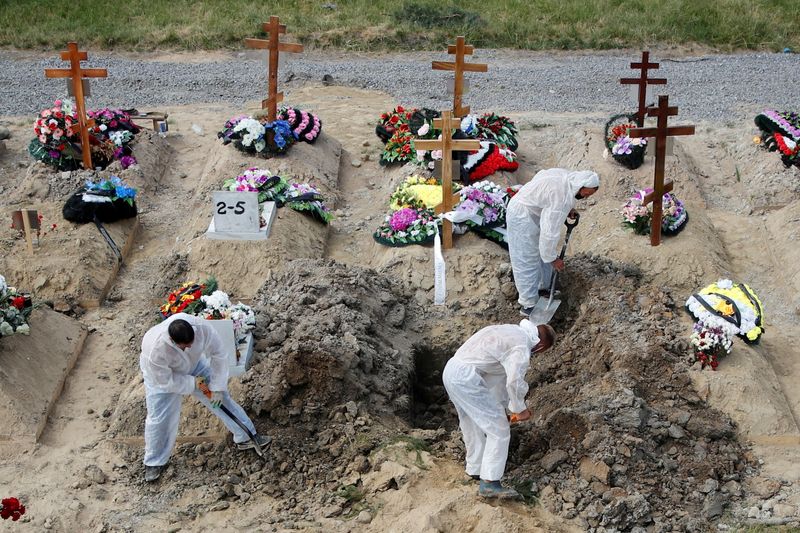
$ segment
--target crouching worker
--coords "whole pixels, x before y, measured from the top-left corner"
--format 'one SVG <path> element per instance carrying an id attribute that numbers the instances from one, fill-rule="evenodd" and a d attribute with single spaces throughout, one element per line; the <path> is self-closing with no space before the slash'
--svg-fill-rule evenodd
<path id="1" fill-rule="evenodd" d="M 525 403 L 528 385 L 525 379 L 531 355 L 549 349 L 555 341 L 555 331 L 548 325 L 535 325 L 526 319 L 517 324 L 495 325 L 483 328 L 470 337 L 447 363 L 443 373 L 443 381 L 449 397 L 456 407 L 466 452 L 466 473 L 474 479 L 480 480 L 479 495 L 484 497 L 512 499 L 521 497 L 514 489 L 503 487 L 500 482 L 504 472 L 510 440 L 510 419 L 515 422 L 527 421 L 532 416 Z M 507 416 L 506 405 L 511 414 Z"/>
<path id="2" fill-rule="evenodd" d="M 241 407 L 233 400 L 227 391 L 228 371 L 228 362 L 222 339 L 204 319 L 183 313 L 178 313 L 150 329 L 143 337 L 140 364 L 144 379 L 147 414 L 145 425 L 145 481 L 152 482 L 159 478 L 168 461 L 176 441 L 183 395 L 192 395 L 221 419 L 231 433 L 239 451 L 250 449 L 255 446 L 247 434 L 232 420 L 218 409 L 222 404 L 246 426 L 263 447 L 272 440 L 266 436 L 258 435 L 252 422 Z M 206 397 L 200 387 L 211 391 L 211 398 Z"/>

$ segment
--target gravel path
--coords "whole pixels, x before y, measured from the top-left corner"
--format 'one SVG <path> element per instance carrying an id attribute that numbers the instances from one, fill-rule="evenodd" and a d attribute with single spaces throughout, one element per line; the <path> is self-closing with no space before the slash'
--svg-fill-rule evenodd
<path id="1" fill-rule="evenodd" d="M 580 54 L 478 50 L 471 60 L 489 63 L 489 73 L 468 73 L 471 88 L 464 101 L 475 110 L 603 113 L 607 114 L 634 110 L 636 98 L 618 79 L 635 75 L 628 65 L 639 52 L 601 52 Z M 88 66 L 109 68 L 109 79 L 93 81 L 90 107 L 110 106 L 147 108 L 196 103 L 225 102 L 236 105 L 257 100 L 265 91 L 265 55 L 254 52 L 215 53 L 213 61 L 193 62 L 193 56 L 186 55 L 167 61 L 150 58 L 134 59 L 119 55 L 90 54 Z M 667 78 L 671 104 L 679 105 L 681 118 L 717 120 L 743 119 L 766 107 L 797 110 L 800 106 L 800 54 L 747 54 L 659 59 L 662 67 L 652 75 Z M 320 82 L 325 74 L 332 76 L 333 83 L 388 92 L 401 104 L 437 108 L 448 107 L 447 86 L 450 73 L 430 70 L 430 60 L 446 58 L 443 53 L 420 53 L 370 56 L 315 52 L 301 55 L 285 54 L 281 62 L 280 82 L 285 89 L 307 82 Z M 66 93 L 64 80 L 44 80 L 43 68 L 65 66 L 52 55 L 36 57 L 31 54 L 5 51 L 0 52 L 0 115 L 29 115 L 48 106 L 55 98 Z"/>

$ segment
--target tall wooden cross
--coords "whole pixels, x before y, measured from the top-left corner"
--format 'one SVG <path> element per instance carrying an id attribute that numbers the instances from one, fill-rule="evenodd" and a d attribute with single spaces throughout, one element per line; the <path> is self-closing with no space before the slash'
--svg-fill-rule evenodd
<path id="1" fill-rule="evenodd" d="M 286 33 L 286 25 L 280 24 L 278 16 L 271 16 L 269 22 L 263 24 L 263 29 L 268 35 L 268 39 L 257 39 L 249 38 L 245 39 L 246 46 L 255 49 L 268 49 L 268 98 L 261 102 L 262 109 L 267 109 L 269 122 L 274 122 L 277 117 L 277 104 L 283 100 L 283 93 L 277 91 L 277 80 L 278 74 L 279 52 L 286 52 L 299 53 L 303 51 L 302 44 L 284 43 L 280 42 L 279 38 L 280 34 Z"/>
<path id="2" fill-rule="evenodd" d="M 664 78 L 648 78 L 648 69 L 659 69 L 659 63 L 649 63 L 649 51 L 642 51 L 642 59 L 640 63 L 634 62 L 630 64 L 632 69 L 640 69 L 640 77 L 636 78 L 621 78 L 620 83 L 624 85 L 638 85 L 638 110 L 636 114 L 636 122 L 639 127 L 643 126 L 645 117 L 647 116 L 647 85 L 665 85 L 668 81 Z"/>
<path id="3" fill-rule="evenodd" d="M 657 126 L 653 128 L 634 128 L 629 130 L 628 135 L 633 138 L 654 137 L 656 145 L 654 180 L 653 192 L 645 196 L 642 200 L 643 206 L 653 201 L 653 214 L 651 224 L 651 246 L 659 246 L 661 239 L 661 229 L 663 205 L 663 195 L 673 190 L 673 181 L 664 182 L 664 175 L 667 138 L 671 136 L 690 135 L 695 134 L 695 125 L 688 126 L 668 127 L 668 117 L 678 115 L 678 108 L 669 106 L 667 95 L 660 95 L 658 102 L 658 107 L 647 108 L 647 116 L 657 117 Z"/>
<path id="4" fill-rule="evenodd" d="M 472 151 L 480 149 L 480 142 L 476 140 L 456 140 L 452 138 L 453 130 L 460 128 L 460 122 L 458 118 L 454 118 L 450 111 L 444 111 L 441 118 L 433 119 L 433 128 L 442 130 L 441 139 L 414 140 L 415 148 L 419 150 L 442 150 L 441 173 L 442 203 L 437 206 L 435 212 L 440 214 L 452 211 L 459 196 L 452 193 L 452 184 L 453 166 L 452 152 L 459 151 Z M 445 250 L 453 247 L 452 234 L 452 223 L 445 219 L 443 223 L 443 232 L 442 243 Z"/>
<path id="5" fill-rule="evenodd" d="M 448 45 L 448 54 L 455 54 L 455 61 L 451 62 L 435 61 L 432 62 L 432 69 L 437 70 L 454 71 L 453 106 L 452 112 L 454 117 L 462 117 L 469 114 L 470 110 L 469 106 L 462 106 L 462 98 L 464 87 L 464 72 L 488 72 L 488 67 L 486 64 L 465 62 L 465 55 L 472 55 L 474 51 L 474 46 L 466 45 L 464 36 L 458 36 L 455 45 Z"/>
<path id="6" fill-rule="evenodd" d="M 60 53 L 61 60 L 70 61 L 70 68 L 58 69 L 45 69 L 45 78 L 71 78 L 80 132 L 83 163 L 85 169 L 92 169 L 92 163 L 88 128 L 94 124 L 93 120 L 86 119 L 85 109 L 83 78 L 90 78 L 94 77 L 103 78 L 107 77 L 107 69 L 101 68 L 91 68 L 85 69 L 81 68 L 80 62 L 88 59 L 88 52 L 79 52 L 77 42 L 68 42 L 67 50 Z"/>

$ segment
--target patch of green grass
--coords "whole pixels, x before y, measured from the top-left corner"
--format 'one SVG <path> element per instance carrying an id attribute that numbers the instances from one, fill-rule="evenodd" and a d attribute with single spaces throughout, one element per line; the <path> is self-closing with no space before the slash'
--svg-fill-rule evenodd
<path id="1" fill-rule="evenodd" d="M 740 529 L 733 529 L 737 533 L 800 533 L 800 528 L 795 527 L 766 525 L 753 525 L 755 526 L 750 526 Z"/>
<path id="2" fill-rule="evenodd" d="M 399 443 L 405 443 L 404 450 L 410 453 L 415 453 L 416 455 L 414 462 L 415 465 L 422 470 L 428 470 L 428 467 L 423 460 L 422 456 L 422 452 L 426 452 L 430 453 L 430 448 L 424 440 L 406 435 L 401 434 L 391 438 L 376 448 L 372 453 L 383 450 Z"/>
<path id="3" fill-rule="evenodd" d="M 700 44 L 720 50 L 753 49 L 778 51 L 786 47 L 800 50 L 800 4 L 795 0 L 663 0 L 659 2 L 623 2 L 619 0 L 457 0 L 339 0 L 334 2 L 282 0 L 171 0 L 131 0 L 124 2 L 105 0 L 72 0 L 63 3 L 40 0 L 0 1 L 0 46 L 28 49 L 56 49 L 75 39 L 85 49 L 109 48 L 130 50 L 179 49 L 196 50 L 244 48 L 243 38 L 259 36 L 262 23 L 272 15 L 280 16 L 292 39 L 318 47 L 334 47 L 352 50 L 439 49 L 463 34 L 469 43 L 482 48 L 565 49 L 644 47 L 655 43 L 681 45 Z M 335 3 L 333 10 L 324 6 Z"/>
<path id="4" fill-rule="evenodd" d="M 363 491 L 354 485 L 345 485 L 338 488 L 335 494 L 340 497 L 346 500 L 351 505 L 361 501 L 365 496 Z"/>

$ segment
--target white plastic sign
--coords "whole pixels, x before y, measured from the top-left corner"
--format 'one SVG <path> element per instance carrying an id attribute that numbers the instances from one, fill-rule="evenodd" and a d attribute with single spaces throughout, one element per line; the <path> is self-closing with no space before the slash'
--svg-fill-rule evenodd
<path id="1" fill-rule="evenodd" d="M 260 215 L 258 203 L 258 192 L 241 192 L 217 191 L 212 194 L 213 202 L 213 212 L 214 228 L 217 233 L 259 233 L 259 219 Z"/>

